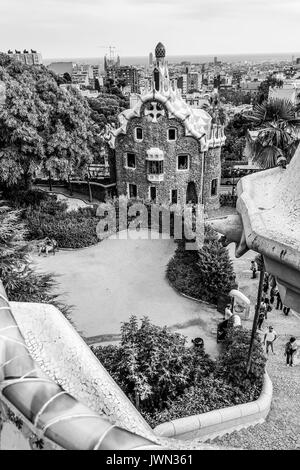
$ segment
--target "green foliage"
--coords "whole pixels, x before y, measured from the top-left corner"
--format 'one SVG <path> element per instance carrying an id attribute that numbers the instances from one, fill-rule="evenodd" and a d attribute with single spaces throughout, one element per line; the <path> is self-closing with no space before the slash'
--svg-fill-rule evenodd
<path id="1" fill-rule="evenodd" d="M 276 166 L 278 156 L 283 155 L 289 162 L 293 156 L 299 143 L 298 133 L 300 126 L 300 120 L 296 115 L 296 109 L 290 101 L 278 99 L 270 99 L 260 104 L 256 104 L 253 109 L 253 112 L 247 116 L 248 122 L 253 126 L 259 130 L 258 136 L 253 147 L 253 160 L 259 164 L 263 168 L 271 168 Z"/>
<path id="2" fill-rule="evenodd" d="M 236 205 L 237 199 L 237 195 L 231 193 L 233 192 L 229 192 L 227 193 L 223 193 L 219 194 L 220 205 L 223 206 L 231 206 L 235 207 Z"/>
<path id="3" fill-rule="evenodd" d="M 51 274 L 45 274 L 37 273 L 33 268 L 28 255 L 28 247 L 24 240 L 25 233 L 25 228 L 20 216 L 20 212 L 11 210 L 9 207 L 1 205 L 0 210 L 0 277 L 6 290 L 8 297 L 11 301 L 49 303 L 57 306 L 67 317 L 70 309 L 58 300 L 58 295 L 54 294 L 53 290 L 56 286 L 55 277 Z"/>
<path id="4" fill-rule="evenodd" d="M 6 85 L 6 97 L 5 104 L 0 109 L 0 180 L 8 185 L 12 185 L 21 182 L 26 188 L 30 186 L 32 177 L 38 172 L 42 170 L 56 177 L 66 178 L 71 173 L 84 173 L 88 164 L 92 161 L 91 149 L 94 137 L 93 130 L 94 123 L 90 118 L 90 109 L 85 99 L 73 88 L 63 89 L 58 85 L 56 76 L 44 67 L 32 67 L 21 64 L 5 54 L 0 54 L 0 78 Z"/>
<path id="5" fill-rule="evenodd" d="M 251 335 L 251 331 L 240 327 L 235 327 L 227 331 L 226 337 L 224 343 L 224 351 L 221 355 L 218 363 L 219 375 L 225 377 L 234 387 L 238 387 L 242 393 L 246 393 L 248 391 L 253 389 L 254 394 L 256 389 L 261 389 L 263 380 L 263 376 L 265 368 L 266 359 L 261 342 L 257 333 L 255 335 L 251 367 L 249 375 L 247 375 L 246 368 Z"/>
<path id="6" fill-rule="evenodd" d="M 269 90 L 270 86 L 271 88 L 278 87 L 282 87 L 283 83 L 282 80 L 278 80 L 275 76 L 269 75 L 266 80 L 265 80 L 260 84 L 258 89 L 259 93 L 258 103 L 262 103 L 264 101 L 268 100 Z"/>
<path id="7" fill-rule="evenodd" d="M 129 101 L 121 94 L 116 94 L 102 93 L 96 98 L 92 98 L 88 99 L 89 104 L 92 111 L 91 113 L 91 117 L 96 124 L 102 129 L 108 123 L 117 125 L 118 121 L 117 117 L 121 112 L 129 107 Z"/>
<path id="8" fill-rule="evenodd" d="M 121 333 L 121 346 L 98 347 L 93 350 L 97 357 L 108 370 L 134 404 L 141 410 L 162 410 L 168 401 L 183 393 L 186 387 L 194 385 L 199 376 L 207 376 L 214 367 L 213 362 L 204 354 L 199 352 L 194 348 L 185 348 L 186 338 L 177 333 L 172 333 L 165 327 L 161 328 L 150 323 L 148 318 L 144 316 L 139 327 L 136 317 L 132 316 L 129 321 L 122 324 Z"/>
<path id="9" fill-rule="evenodd" d="M 251 94 L 249 93 L 245 93 L 240 90 L 236 90 L 222 89 L 222 87 L 219 91 L 220 101 L 224 103 L 230 103 L 234 106 L 239 106 L 245 104 L 250 104 L 251 102 Z"/>
<path id="10" fill-rule="evenodd" d="M 143 413 L 144 417 L 152 427 L 154 427 L 162 423 L 181 418 L 208 412 L 213 410 L 231 406 L 245 402 L 244 398 L 237 395 L 236 392 L 231 385 L 227 383 L 224 379 L 211 375 L 198 381 L 197 385 L 186 389 L 185 393 L 174 400 L 168 402 L 167 406 L 162 412 L 148 413 Z"/>
<path id="11" fill-rule="evenodd" d="M 181 292 L 197 299 L 213 303 L 217 303 L 218 297 L 220 293 L 228 293 L 235 285 L 235 277 L 232 264 L 227 249 L 221 245 L 216 236 L 212 233 L 211 229 L 206 228 L 206 236 L 203 247 L 198 251 L 194 251 L 185 250 L 185 241 L 180 241 L 174 256 L 170 261 L 167 268 L 167 277 L 173 286 Z"/>
<path id="12" fill-rule="evenodd" d="M 57 241 L 59 248 L 81 248 L 95 244 L 99 241 L 97 237 L 96 228 L 99 220 L 96 216 L 96 210 L 88 208 L 83 208 L 76 211 L 71 211 L 67 212 L 67 204 L 57 200 L 56 196 L 48 196 L 48 200 L 42 200 L 38 206 L 28 206 L 23 215 L 28 231 L 28 240 L 41 239 L 46 237 L 53 238 Z"/>
<path id="13" fill-rule="evenodd" d="M 140 327 L 136 317 L 132 316 L 129 321 L 122 325 L 120 346 L 92 347 L 94 353 L 132 402 L 140 411 L 149 424 L 153 427 L 163 422 L 238 404 L 257 399 L 261 390 L 265 363 L 265 359 L 259 339 L 255 339 L 251 374 L 248 377 L 246 373 L 246 358 L 249 346 L 250 333 L 240 328 L 230 330 L 224 343 L 225 349 L 217 361 L 212 361 L 202 349 L 186 347 L 186 338 L 178 334 L 170 332 L 166 327 L 159 327 L 151 324 L 147 317 L 143 318 Z"/>
<path id="14" fill-rule="evenodd" d="M 251 127 L 245 118 L 242 114 L 236 114 L 229 122 L 225 128 L 226 141 L 224 147 L 222 147 L 222 157 L 225 161 L 230 160 L 238 161 L 243 159 L 243 152 L 245 147 L 246 141 L 246 136 L 247 130 Z"/>

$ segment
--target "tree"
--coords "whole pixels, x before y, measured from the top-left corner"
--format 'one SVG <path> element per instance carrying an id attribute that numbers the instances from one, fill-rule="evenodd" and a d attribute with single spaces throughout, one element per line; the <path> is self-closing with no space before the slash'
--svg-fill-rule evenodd
<path id="1" fill-rule="evenodd" d="M 283 83 L 283 81 L 278 79 L 274 76 L 273 75 L 269 75 L 266 80 L 262 81 L 258 89 L 259 94 L 258 99 L 258 103 L 260 104 L 264 101 L 268 100 L 270 86 L 271 88 L 278 87 L 282 87 Z"/>
<path id="2" fill-rule="evenodd" d="M 20 211 L 13 210 L 0 201 L 0 277 L 6 290 L 9 300 L 20 302 L 33 302 L 48 303 L 56 305 L 67 317 L 71 309 L 58 301 L 58 295 L 53 293 L 56 283 L 53 275 L 37 273 L 33 268 L 28 257 L 28 246 L 24 239 L 26 231 L 21 219 L 21 215 Z"/>
<path id="3" fill-rule="evenodd" d="M 263 168 L 271 168 L 276 166 L 278 157 L 283 155 L 286 159 L 288 163 L 293 156 L 299 142 L 297 134 L 300 124 L 300 119 L 296 117 L 295 109 L 291 102 L 287 100 L 282 100 L 275 98 L 254 106 L 252 114 L 247 116 L 248 122 L 260 131 L 259 132 L 253 147 L 253 160 L 259 164 Z"/>
<path id="4" fill-rule="evenodd" d="M 224 160 L 242 160 L 243 156 L 243 152 L 245 147 L 246 141 L 246 135 L 249 125 L 243 114 L 239 113 L 234 115 L 225 128 L 226 141 L 224 147 L 222 147 L 222 156 Z"/>
<path id="5" fill-rule="evenodd" d="M 20 183 L 26 187 L 30 187 L 32 177 L 42 170 L 48 171 L 62 178 L 73 171 L 82 171 L 92 160 L 92 154 L 90 148 L 93 136 L 90 130 L 93 124 L 90 118 L 90 110 L 86 101 L 75 88 L 62 89 L 57 82 L 57 76 L 43 67 L 29 67 L 4 54 L 0 54 L 0 79 L 6 84 L 6 98 L 4 106 L 0 108 L 0 180 L 7 185 Z"/>
<path id="6" fill-rule="evenodd" d="M 223 247 L 214 231 L 206 226 L 205 231 L 204 246 L 198 251 L 194 250 L 188 251 L 185 248 L 185 240 L 179 241 L 177 249 L 173 258 L 169 261 L 167 269 L 167 276 L 172 285 L 179 291 L 194 298 L 216 304 L 221 293 L 228 294 L 230 290 L 236 287 L 235 276 L 227 248 Z"/>
<path id="7" fill-rule="evenodd" d="M 222 244 L 216 238 L 210 238 L 199 251 L 197 264 L 198 268 L 198 281 L 201 286 L 202 291 L 206 292 L 206 298 L 209 298 L 212 303 L 217 303 L 219 295 L 222 293 L 228 294 L 230 290 L 234 287 L 235 279 L 232 262 L 230 259 L 227 248 L 222 246 Z"/>

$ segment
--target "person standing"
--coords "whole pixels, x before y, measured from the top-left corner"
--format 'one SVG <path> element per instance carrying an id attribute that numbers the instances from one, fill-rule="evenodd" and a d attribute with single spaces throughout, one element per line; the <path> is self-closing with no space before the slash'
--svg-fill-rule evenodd
<path id="1" fill-rule="evenodd" d="M 257 264 L 255 260 L 252 260 L 251 263 L 250 269 L 252 272 L 252 279 L 255 279 L 256 278 L 256 274 L 257 270 L 258 269 Z"/>
<path id="2" fill-rule="evenodd" d="M 264 343 L 263 341 L 264 346 L 266 343 L 266 353 L 269 354 L 269 349 L 270 347 L 273 353 L 274 354 L 273 344 L 277 337 L 277 333 L 276 332 L 273 328 L 274 327 L 270 326 L 264 337 Z"/>
<path id="3" fill-rule="evenodd" d="M 283 313 L 287 316 L 288 316 L 290 309 L 289 307 L 283 306 Z"/>
<path id="4" fill-rule="evenodd" d="M 293 358 L 297 350 L 297 346 L 296 339 L 295 337 L 291 337 L 289 341 L 289 342 L 286 343 L 285 347 L 286 365 L 292 367 L 294 366 L 293 362 Z"/>
<path id="5" fill-rule="evenodd" d="M 231 306 L 232 305 L 228 304 L 225 309 L 224 318 L 224 320 L 228 320 L 233 314 L 231 310 Z"/>

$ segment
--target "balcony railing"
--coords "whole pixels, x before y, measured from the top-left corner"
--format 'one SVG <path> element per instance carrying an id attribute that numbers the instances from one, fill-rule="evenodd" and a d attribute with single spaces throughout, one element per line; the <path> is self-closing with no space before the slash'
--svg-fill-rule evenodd
<path id="1" fill-rule="evenodd" d="M 164 181 L 164 174 L 151 174 L 149 172 L 147 176 L 148 180 L 148 181 L 153 182 L 160 182 Z"/>

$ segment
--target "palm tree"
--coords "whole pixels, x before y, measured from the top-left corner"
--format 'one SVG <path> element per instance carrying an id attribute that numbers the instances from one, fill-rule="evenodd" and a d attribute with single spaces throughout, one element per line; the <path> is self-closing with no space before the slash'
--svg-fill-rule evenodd
<path id="1" fill-rule="evenodd" d="M 268 101 L 265 101 L 261 104 L 255 104 L 252 113 L 253 114 L 245 116 L 250 124 L 258 130 L 258 135 L 252 146 L 253 156 L 253 161 L 258 163 L 263 168 L 271 168 L 277 166 L 279 157 L 284 157 L 288 163 L 293 156 L 300 140 L 300 118 L 296 117 L 296 110 L 292 103 L 288 100 L 283 100 L 276 98 L 272 98 Z"/>

